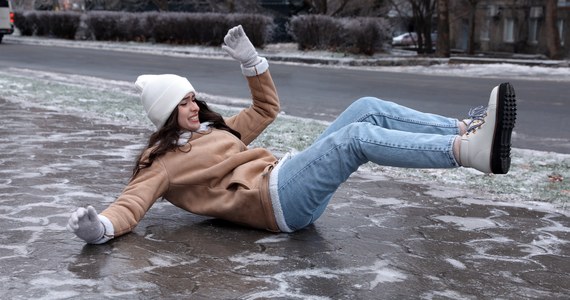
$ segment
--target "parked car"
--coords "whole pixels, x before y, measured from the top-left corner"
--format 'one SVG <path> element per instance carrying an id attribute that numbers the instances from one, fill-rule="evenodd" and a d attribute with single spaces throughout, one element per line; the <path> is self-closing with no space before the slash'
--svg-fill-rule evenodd
<path id="1" fill-rule="evenodd" d="M 405 46 L 416 45 L 417 43 L 417 34 L 414 32 L 410 32 L 412 33 L 407 32 L 392 38 L 392 45 L 395 46 Z"/>
<path id="2" fill-rule="evenodd" d="M 6 34 L 12 34 L 14 31 L 14 13 L 12 9 L 11 2 L 8 0 L 0 0 L 0 44 L 5 33 Z"/>
<path id="3" fill-rule="evenodd" d="M 418 42 L 418 37 L 416 32 L 413 32 L 409 33 L 405 33 L 392 38 L 392 45 L 395 46 L 416 46 Z M 431 34 L 432 44 L 435 45 L 437 40 L 437 33 L 435 32 Z"/>
<path id="4" fill-rule="evenodd" d="M 438 36 L 437 32 L 433 32 L 435 33 L 431 33 L 431 37 L 432 43 L 434 46 L 436 45 Z"/>

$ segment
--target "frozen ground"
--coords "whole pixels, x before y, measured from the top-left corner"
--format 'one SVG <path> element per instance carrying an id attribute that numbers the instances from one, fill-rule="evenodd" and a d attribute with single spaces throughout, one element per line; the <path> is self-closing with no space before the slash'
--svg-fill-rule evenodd
<path id="1" fill-rule="evenodd" d="M 512 170 L 507 176 L 483 176 L 470 170 L 406 170 L 368 165 L 361 168 L 338 192 L 324 216 L 316 225 L 295 234 L 269 234 L 185 213 L 164 202 L 158 202 L 133 233 L 102 246 L 86 246 L 64 229 L 69 213 L 77 207 L 92 204 L 100 210 L 114 200 L 126 182 L 134 158 L 150 131 L 151 125 L 145 118 L 131 83 L 21 69 L 0 70 L 0 224 L 2 228 L 0 250 L 0 294 L 7 299 L 182 299 L 312 299 L 565 299 L 570 293 L 570 213 L 566 207 L 569 197 L 570 155 L 514 149 Z M 314 121 L 282 116 L 253 146 L 268 147 L 280 155 L 288 151 L 305 148 L 326 124 Z M 244 99 L 232 99 L 200 94 L 226 115 L 248 102 Z M 533 80 L 532 74 L 543 67 L 519 70 L 520 75 Z M 568 71 L 560 70 L 556 78 L 569 78 Z"/>
<path id="2" fill-rule="evenodd" d="M 112 122 L 59 109 L 52 110 L 0 98 L 0 239 L 0 293 L 4 299 L 378 299 L 564 299 L 570 292 L 569 236 L 570 224 L 567 211 L 545 202 L 526 201 L 490 194 L 481 190 L 460 188 L 421 178 L 402 178 L 399 172 L 392 170 L 360 170 L 337 192 L 325 214 L 314 226 L 293 234 L 275 234 L 249 229 L 187 213 L 163 201 L 156 202 L 134 232 L 104 245 L 88 246 L 65 230 L 66 219 L 76 207 L 91 204 L 100 210 L 113 201 L 126 183 L 134 157 L 149 131 L 147 125 L 138 125 L 136 119 Z M 62 95 L 54 92 L 51 99 L 63 99 Z"/>
<path id="3" fill-rule="evenodd" d="M 0 70 L 0 97 L 19 104 L 24 107 L 38 107 L 60 111 L 71 114 L 77 114 L 93 120 L 101 120 L 131 126 L 135 125 L 151 129 L 151 125 L 140 106 L 136 92 L 130 82 L 102 80 L 97 78 L 18 69 Z M 544 152 L 520 149 L 513 149 L 513 166 L 507 176 L 481 176 L 478 172 L 467 169 L 449 170 L 405 170 L 368 165 L 362 168 L 373 172 L 380 172 L 404 180 L 420 180 L 424 182 L 435 182 L 449 186 L 459 186 L 490 191 L 506 199 L 549 202 L 564 207 L 570 197 L 570 155 L 550 152 Z M 255 142 L 254 146 L 268 147 L 280 155 L 286 152 L 304 149 L 326 127 L 325 123 L 312 120 L 305 120 L 283 115 Z M 214 104 L 227 115 L 239 107 L 247 105 L 248 99 L 221 98 L 215 95 L 198 94 L 204 99 Z"/>

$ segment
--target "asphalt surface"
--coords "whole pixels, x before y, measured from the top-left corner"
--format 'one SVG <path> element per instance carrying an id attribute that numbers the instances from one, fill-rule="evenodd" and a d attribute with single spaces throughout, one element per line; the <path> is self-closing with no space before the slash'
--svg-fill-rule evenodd
<path id="1" fill-rule="evenodd" d="M 0 238 L 0 299 L 339 299 L 567 299 L 570 294 L 570 220 L 566 213 L 537 206 L 501 202 L 489 195 L 469 191 L 396 180 L 377 174 L 357 172 L 337 192 L 323 217 L 313 226 L 294 234 L 275 234 L 241 227 L 222 221 L 189 214 L 162 200 L 155 204 L 134 232 L 104 245 L 87 245 L 64 229 L 69 215 L 78 206 L 93 205 L 100 211 L 113 201 L 125 185 L 139 147 L 148 133 L 144 128 L 111 125 L 53 111 L 23 107 L 0 99 Z"/>

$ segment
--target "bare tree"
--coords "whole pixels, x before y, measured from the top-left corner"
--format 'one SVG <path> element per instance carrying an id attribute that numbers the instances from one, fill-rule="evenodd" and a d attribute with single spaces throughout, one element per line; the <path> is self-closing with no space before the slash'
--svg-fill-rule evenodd
<path id="1" fill-rule="evenodd" d="M 33 5 L 32 6 L 32 1 L 28 0 L 13 0 L 12 2 L 14 5 L 14 9 L 21 10 L 25 10 L 32 9 Z"/>
<path id="2" fill-rule="evenodd" d="M 406 10 L 411 10 L 414 28 L 417 35 L 417 52 L 421 54 L 426 53 L 433 53 L 432 40 L 431 36 L 432 28 L 432 22 L 436 6 L 436 0 L 389 0 L 389 2 L 401 17 L 405 19 L 408 14 Z"/>
<path id="3" fill-rule="evenodd" d="M 438 0 L 438 21 L 437 30 L 438 34 L 436 48 L 436 56 L 441 57 L 450 57 L 450 36 L 449 13 L 449 0 Z"/>
<path id="4" fill-rule="evenodd" d="M 476 11 L 479 0 L 467 0 L 467 1 L 469 5 L 469 33 L 468 38 L 467 53 L 471 55 L 473 55 L 475 51 L 475 29 Z"/>
<path id="5" fill-rule="evenodd" d="M 436 0 L 409 0 L 412 6 L 412 11 L 414 19 L 415 27 L 416 32 L 418 37 L 418 53 L 433 53 L 432 40 L 431 36 L 432 28 L 432 21 L 435 10 Z"/>
<path id="6" fill-rule="evenodd" d="M 166 0 L 152 0 L 153 4 L 155 4 L 161 12 L 162 11 L 168 11 L 168 1 Z"/>
<path id="7" fill-rule="evenodd" d="M 554 59 L 561 59 L 562 55 L 560 43 L 560 38 L 557 26 L 557 0 L 546 0 L 545 11 L 545 19 L 546 41 L 548 53 L 547 54 L 549 58 Z"/>
<path id="8" fill-rule="evenodd" d="M 383 0 L 304 0 L 305 7 L 308 13 L 313 14 L 322 14 L 332 16 L 376 16 L 380 14 L 381 8 L 385 1 Z"/>
<path id="9" fill-rule="evenodd" d="M 327 14 L 328 8 L 328 1 L 326 0 L 304 0 L 305 6 L 308 7 L 308 12 L 312 14 Z"/>

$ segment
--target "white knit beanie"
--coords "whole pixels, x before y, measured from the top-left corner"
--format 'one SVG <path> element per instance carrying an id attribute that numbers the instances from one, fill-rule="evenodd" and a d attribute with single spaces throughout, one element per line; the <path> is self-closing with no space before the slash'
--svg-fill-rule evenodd
<path id="1" fill-rule="evenodd" d="M 161 128 L 182 99 L 190 92 L 195 92 L 194 88 L 186 78 L 171 74 L 163 74 L 159 75 L 140 75 L 137 79 L 135 83 L 136 88 L 141 92 L 141 101 L 144 107 L 148 117 L 156 127 L 157 129 Z"/>

